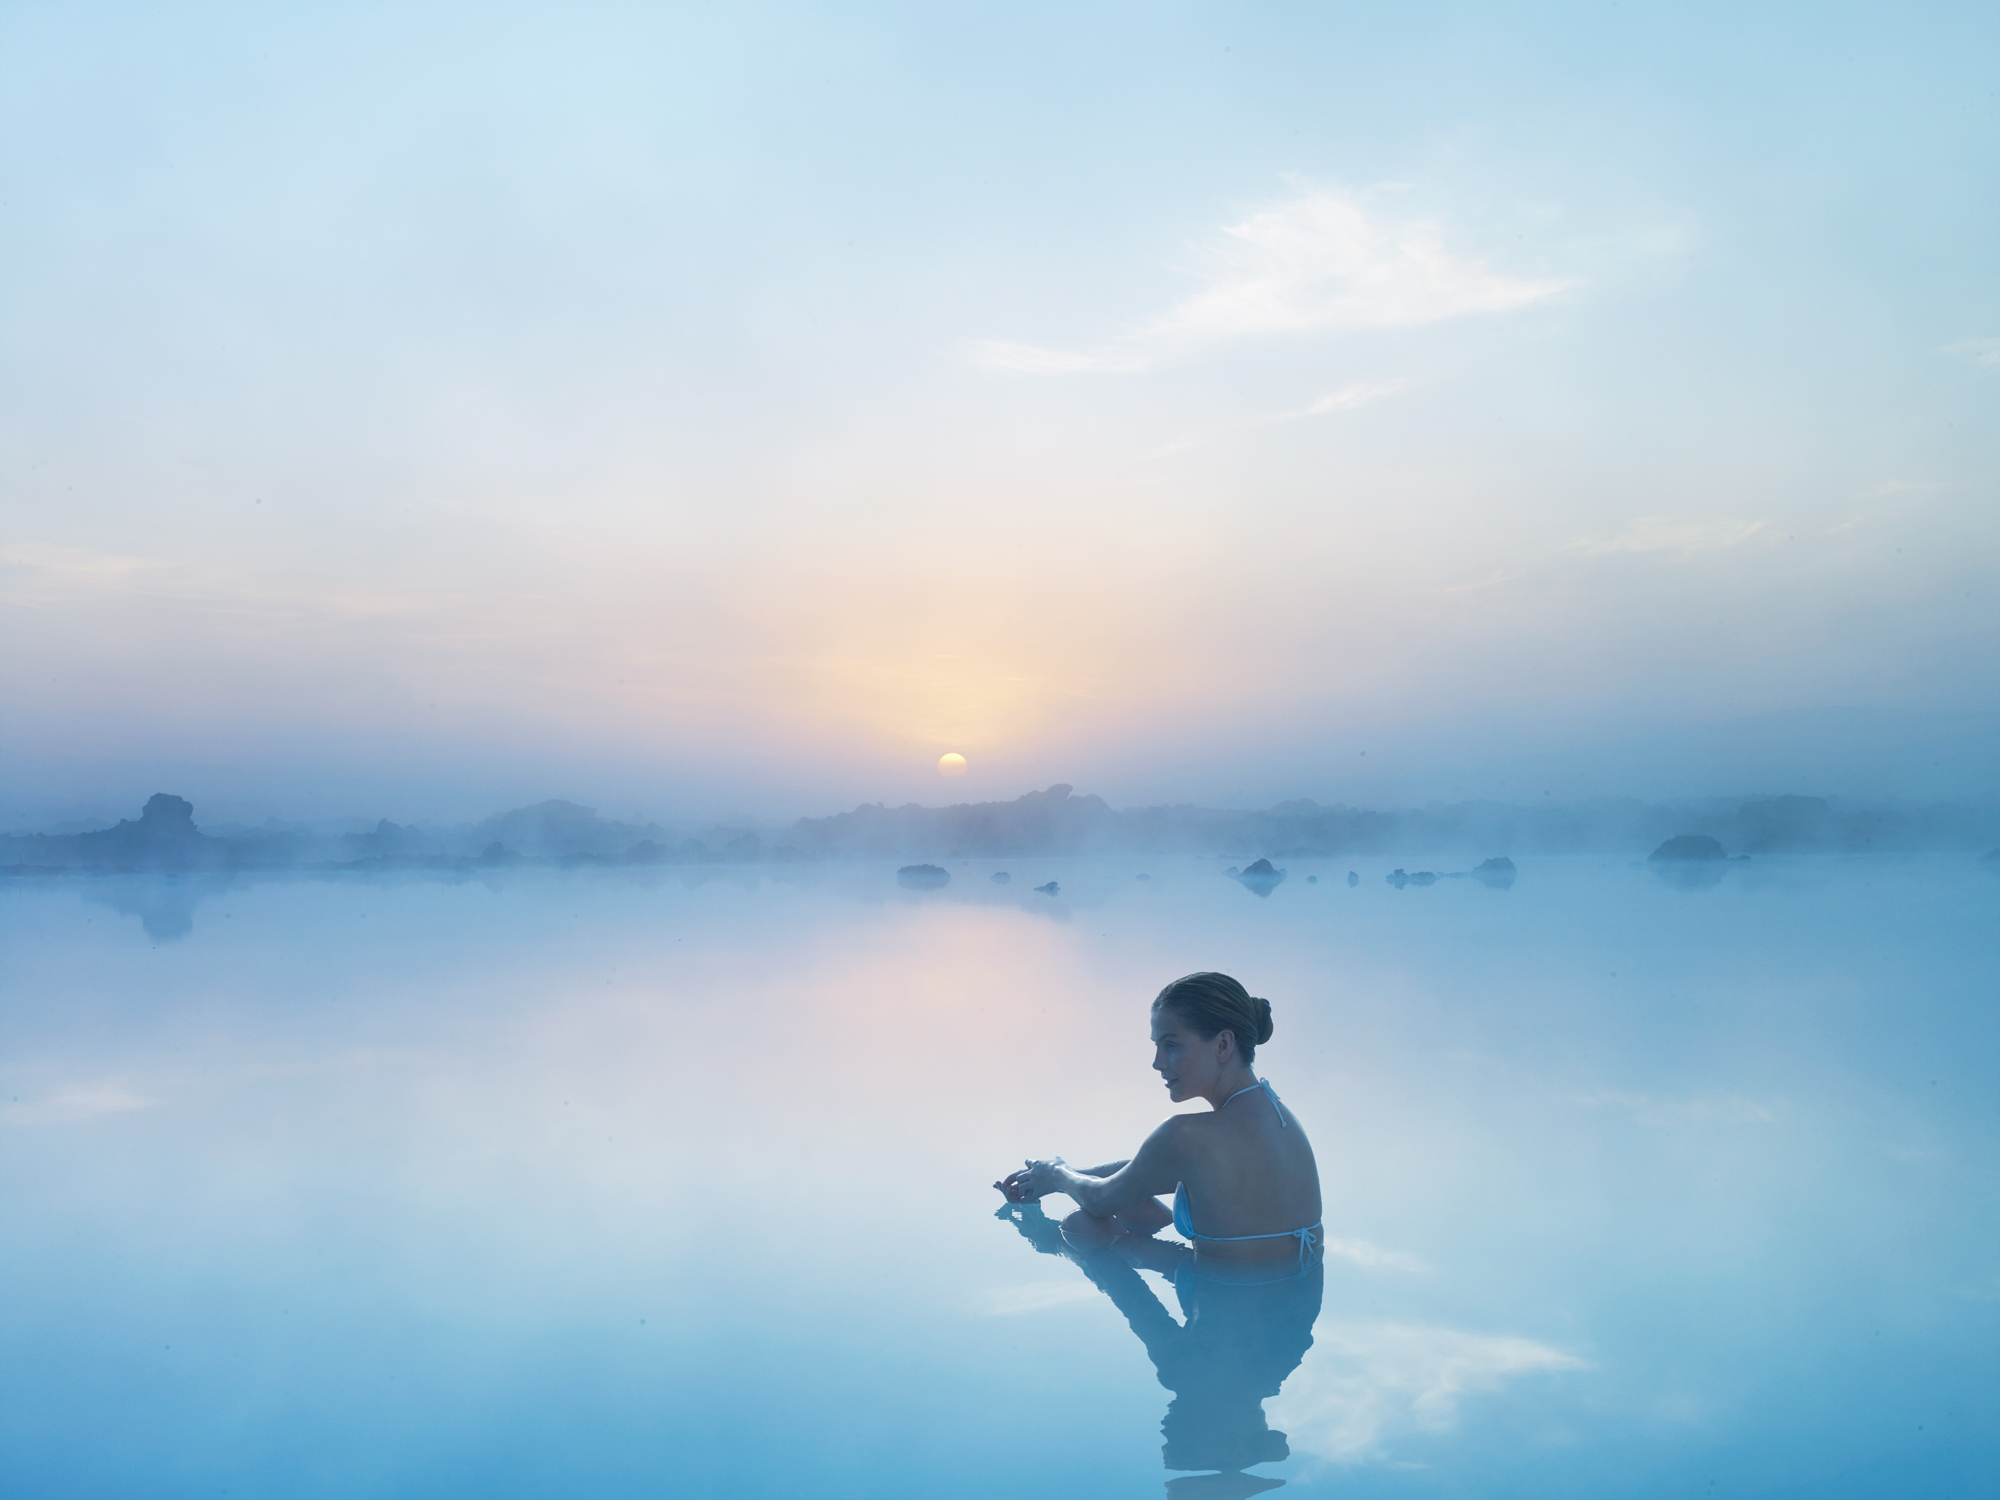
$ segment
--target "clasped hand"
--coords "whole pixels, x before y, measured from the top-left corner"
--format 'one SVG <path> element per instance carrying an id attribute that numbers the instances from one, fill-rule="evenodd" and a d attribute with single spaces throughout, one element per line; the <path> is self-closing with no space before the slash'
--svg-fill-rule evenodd
<path id="1" fill-rule="evenodd" d="M 1063 1158 L 1058 1157 L 1048 1160 L 1028 1160 L 1022 1169 L 1018 1169 L 992 1185 L 1012 1203 L 1035 1202 L 1047 1194 L 1061 1190 L 1059 1170 L 1064 1164 Z"/>

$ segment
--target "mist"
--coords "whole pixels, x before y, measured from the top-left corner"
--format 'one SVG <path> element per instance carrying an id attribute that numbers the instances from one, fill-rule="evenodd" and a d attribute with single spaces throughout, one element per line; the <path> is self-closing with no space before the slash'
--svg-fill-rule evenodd
<path id="1" fill-rule="evenodd" d="M 2000 6 L 1963 3 L 936 3 L 11 0 L 0 8 L 0 766 L 0 1473 L 9 1500 L 635 1495 L 1010 1500 L 1025 1493 L 1244 1497 L 1812 1500 L 2000 1493 L 2000 1090 L 2000 92 Z"/>
<path id="2" fill-rule="evenodd" d="M 1955 803 L 1886 802 L 1789 794 L 1647 802 L 1637 799 L 1435 802 L 1416 808 L 1360 808 L 1293 798 L 1264 809 L 1219 809 L 1189 803 L 1115 808 L 1101 797 L 1060 784 L 1007 801 L 936 806 L 867 804 L 842 812 L 760 827 L 750 820 L 677 827 L 617 820 L 576 802 L 551 800 L 459 823 L 354 819 L 198 826 L 188 799 L 159 792 L 134 817 L 103 828 L 58 826 L 30 834 L 0 836 L 0 874 L 310 870 L 332 873 L 495 870 L 528 861 L 577 866 L 747 864 L 937 856 L 946 858 L 1144 854 L 1327 858 L 1346 855 L 1641 853 L 1666 838 L 1693 835 L 1716 840 L 1741 854 L 1879 854 L 1983 850 L 2000 838 L 2000 809 Z"/>

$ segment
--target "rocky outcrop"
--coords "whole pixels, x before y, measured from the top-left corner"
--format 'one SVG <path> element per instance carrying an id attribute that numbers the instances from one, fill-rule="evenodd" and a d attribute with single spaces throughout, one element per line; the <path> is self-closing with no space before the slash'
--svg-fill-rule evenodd
<path id="1" fill-rule="evenodd" d="M 655 824 L 637 825 L 602 819 L 594 808 L 562 800 L 550 800 L 486 818 L 471 828 L 468 842 L 480 848 L 497 841 L 510 850 L 529 857 L 556 857 L 572 855 L 623 855 L 641 840 L 665 845 L 669 835 Z M 756 835 L 746 852 L 738 852 L 735 842 L 724 847 L 731 857 L 753 857 L 757 851 Z"/>
<path id="2" fill-rule="evenodd" d="M 228 865 L 241 851 L 230 841 L 213 839 L 201 832 L 193 822 L 193 804 L 179 796 L 157 792 L 146 802 L 138 820 L 124 819 L 111 828 L 69 835 L 30 835 L 9 839 L 10 851 L 20 862 L 51 868 L 87 868 L 111 870 L 191 870 Z"/>
<path id="3" fill-rule="evenodd" d="M 1287 871 L 1275 867 L 1268 858 L 1260 858 L 1236 874 L 1238 882 L 1260 897 L 1267 898 L 1287 877 Z"/>
<path id="4" fill-rule="evenodd" d="M 1122 817 L 1099 797 L 1074 795 L 1071 786 L 1058 784 L 1011 801 L 931 808 L 912 803 L 895 809 L 882 804 L 866 805 L 832 817 L 800 820 L 790 831 L 790 841 L 808 855 L 930 855 L 935 857 L 968 858 L 1081 853 L 1116 845 Z"/>

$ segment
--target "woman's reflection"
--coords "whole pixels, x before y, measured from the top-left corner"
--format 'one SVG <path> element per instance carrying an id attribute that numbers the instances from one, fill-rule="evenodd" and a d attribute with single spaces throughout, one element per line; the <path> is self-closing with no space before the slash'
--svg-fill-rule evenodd
<path id="1" fill-rule="evenodd" d="M 1171 1500 L 1235 1500 L 1279 1487 L 1284 1481 L 1242 1471 L 1290 1456 L 1285 1434 L 1270 1429 L 1261 1406 L 1299 1364 L 1312 1343 L 1311 1330 L 1321 1305 L 1324 1272 L 1317 1255 L 1303 1271 L 1259 1266 L 1242 1273 L 1267 1279 L 1219 1279 L 1182 1244 L 1129 1234 L 1105 1238 L 1080 1221 L 1067 1233 L 1035 1203 L 1008 1204 L 997 1211 L 1040 1251 L 1070 1260 L 1117 1306 L 1152 1358 L 1160 1383 L 1174 1393 L 1162 1424 L 1164 1468 L 1222 1471 L 1172 1480 L 1165 1485 Z M 1143 1267 L 1171 1279 L 1183 1314 L 1178 1323 L 1138 1273 Z"/>

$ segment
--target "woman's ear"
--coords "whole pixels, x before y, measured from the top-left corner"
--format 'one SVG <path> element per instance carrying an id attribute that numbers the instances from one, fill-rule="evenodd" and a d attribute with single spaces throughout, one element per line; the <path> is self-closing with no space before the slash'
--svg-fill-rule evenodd
<path id="1" fill-rule="evenodd" d="M 1217 1059 L 1219 1065 L 1226 1066 L 1233 1058 L 1236 1049 L 1234 1032 L 1224 1029 L 1218 1033 L 1217 1042 L 1218 1042 Z"/>

